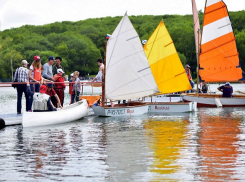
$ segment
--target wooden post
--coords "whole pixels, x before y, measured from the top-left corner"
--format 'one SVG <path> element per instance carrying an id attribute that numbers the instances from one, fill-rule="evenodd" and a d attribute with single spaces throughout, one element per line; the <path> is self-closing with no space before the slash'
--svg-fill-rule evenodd
<path id="1" fill-rule="evenodd" d="M 104 61 L 104 70 L 102 82 L 102 107 L 106 106 L 105 105 L 106 98 L 105 97 L 105 85 L 106 71 L 106 54 L 107 44 L 107 40 L 105 40 L 105 46 Z"/>

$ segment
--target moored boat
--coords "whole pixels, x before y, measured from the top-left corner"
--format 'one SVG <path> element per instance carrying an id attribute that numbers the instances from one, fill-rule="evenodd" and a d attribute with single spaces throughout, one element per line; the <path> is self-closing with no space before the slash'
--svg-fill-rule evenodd
<path id="1" fill-rule="evenodd" d="M 104 116 L 112 116 L 111 112 L 121 116 L 138 115 L 146 113 L 148 109 L 148 105 L 144 103 L 140 102 L 134 103 L 136 101 L 128 103 L 130 105 L 114 105 L 113 107 L 106 105 L 107 98 L 111 100 L 111 101 L 135 99 L 147 96 L 152 95 L 159 92 L 155 82 L 147 59 L 142 46 L 141 42 L 137 33 L 130 21 L 126 12 L 111 36 L 110 37 L 106 46 L 106 58 L 104 63 L 105 65 L 104 77 L 105 83 L 105 88 L 102 87 L 102 106 L 92 106 L 95 115 Z"/>
<path id="2" fill-rule="evenodd" d="M 200 28 L 198 15 L 195 3 L 195 0 L 192 0 L 193 8 L 193 12 L 194 32 L 196 41 L 197 59 L 197 73 L 198 77 L 197 82 L 197 93 L 193 94 L 181 94 L 183 101 L 197 101 L 197 107 L 245 107 L 245 95 L 233 95 L 233 97 L 226 98 L 221 95 L 215 94 L 198 94 L 198 86 L 199 82 L 210 82 L 208 83 L 217 82 L 234 82 L 245 81 L 244 76 L 239 59 L 236 43 L 236 41 L 230 19 L 226 4 L 221 0 L 206 0 L 203 22 L 203 30 L 200 36 Z"/>
<path id="3" fill-rule="evenodd" d="M 86 116 L 88 116 L 89 108 L 86 99 L 84 99 L 73 104 L 63 107 L 63 109 L 58 109 L 57 111 L 49 112 L 27 112 L 23 113 L 22 120 L 22 126 L 25 127 L 41 126 L 48 125 L 59 124 L 74 121 L 82 118 Z"/>
<path id="4" fill-rule="evenodd" d="M 148 60 L 154 79 L 161 94 L 168 94 L 169 98 L 176 95 L 169 95 L 172 93 L 180 92 L 192 89 L 188 79 L 185 71 L 179 57 L 172 39 L 163 21 L 161 21 L 144 46 L 144 50 Z M 197 110 L 195 101 L 191 102 L 186 102 L 185 104 L 182 100 L 175 102 L 170 101 L 168 102 L 164 101 L 164 97 L 160 97 L 157 101 L 151 100 L 146 102 L 149 106 L 149 113 L 154 112 L 191 112 Z"/>
<path id="5" fill-rule="evenodd" d="M 222 97 L 222 95 L 214 94 L 199 94 L 199 96 L 193 93 L 194 94 L 183 94 L 181 95 L 182 99 L 186 102 L 194 101 L 197 102 L 197 107 L 245 107 L 245 95 L 233 95 L 233 97 L 229 98 Z"/>

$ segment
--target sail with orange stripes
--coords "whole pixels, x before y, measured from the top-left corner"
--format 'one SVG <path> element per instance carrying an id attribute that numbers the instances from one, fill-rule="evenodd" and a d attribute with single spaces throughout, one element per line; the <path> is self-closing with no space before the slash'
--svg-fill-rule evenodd
<path id="1" fill-rule="evenodd" d="M 206 4 L 203 23 L 203 27 L 201 45 L 201 52 L 199 56 L 199 77 L 201 82 L 218 82 L 235 81 L 239 81 L 244 80 L 244 75 L 242 71 L 237 50 L 236 42 L 228 12 L 227 8 L 225 4 L 222 0 L 206 0 Z"/>

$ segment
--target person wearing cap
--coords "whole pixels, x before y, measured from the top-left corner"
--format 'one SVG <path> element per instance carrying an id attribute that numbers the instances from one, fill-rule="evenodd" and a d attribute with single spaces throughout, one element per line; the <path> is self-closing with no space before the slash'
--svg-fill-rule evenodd
<path id="1" fill-rule="evenodd" d="M 233 88 L 228 81 L 227 83 L 226 81 L 226 84 L 221 86 L 217 88 L 219 91 L 223 92 L 222 95 L 222 97 L 232 97 L 233 89 Z"/>
<path id="2" fill-rule="evenodd" d="M 54 58 L 55 57 L 51 56 L 48 58 L 48 62 L 43 65 L 44 71 L 43 69 L 42 75 L 43 77 L 49 80 L 55 81 L 55 78 L 53 77 L 52 66 L 54 63 Z"/>
<path id="3" fill-rule="evenodd" d="M 56 63 L 54 64 L 52 70 L 54 76 L 56 74 L 58 69 L 62 69 L 64 72 L 64 67 L 61 65 L 62 59 L 61 57 L 56 57 L 55 59 Z M 63 78 L 65 75 L 62 75 Z"/>
<path id="4" fill-rule="evenodd" d="M 55 108 L 50 100 L 50 96 L 46 94 L 45 93 L 47 89 L 45 85 L 42 85 L 40 88 L 40 93 L 34 93 L 33 98 L 33 106 L 32 108 L 33 112 L 38 112 L 53 111 L 57 111 L 57 109 Z"/>
<path id="5" fill-rule="evenodd" d="M 47 86 L 46 94 L 50 96 L 51 100 L 51 101 L 52 102 L 54 106 L 55 102 L 52 101 L 53 100 L 57 101 L 58 102 L 61 109 L 63 108 L 61 104 L 60 100 L 58 96 L 53 88 L 53 84 L 52 83 L 48 83 Z M 53 98 L 55 99 L 52 99 Z"/>
<path id="6" fill-rule="evenodd" d="M 74 103 L 75 95 L 74 96 L 72 89 L 73 91 L 73 87 L 74 81 L 73 79 L 74 73 L 72 73 L 70 74 L 69 87 L 69 93 L 71 96 L 71 100 L 70 104 Z"/>
<path id="7" fill-rule="evenodd" d="M 29 97 L 26 90 L 27 85 L 26 84 L 29 80 L 29 70 L 27 69 L 27 65 L 29 64 L 26 60 L 22 60 L 21 62 L 22 66 L 16 69 L 15 75 L 14 76 L 14 80 L 18 80 L 16 81 L 24 83 L 22 84 L 18 84 L 16 88 L 17 88 L 17 114 L 21 114 L 22 102 L 21 104 L 23 92 L 25 94 L 26 104 L 26 111 L 28 111 L 29 99 Z"/>
<path id="8" fill-rule="evenodd" d="M 34 55 L 34 60 L 31 65 L 29 71 L 29 78 L 31 83 L 30 85 L 31 91 L 34 91 L 34 88 L 33 83 L 35 83 L 35 92 L 39 92 L 40 86 L 40 84 L 43 84 L 43 78 L 41 74 L 41 69 L 42 65 L 41 64 L 41 60 L 40 56 L 36 55 L 35 57 Z M 28 111 L 31 111 L 33 99 L 32 95 L 31 97 L 30 95 L 29 100 Z"/>
<path id="9" fill-rule="evenodd" d="M 65 73 L 64 72 L 62 69 L 58 69 L 57 72 L 58 73 L 54 76 L 58 78 L 57 79 L 55 83 L 54 82 L 55 86 L 54 89 L 58 96 L 60 100 L 61 106 L 63 106 L 64 98 L 64 91 L 66 87 L 64 83 L 64 78 L 61 76 Z M 57 102 L 56 100 L 55 105 L 57 108 Z"/>
<path id="10" fill-rule="evenodd" d="M 185 71 L 187 75 L 187 76 L 192 88 L 194 87 L 194 83 L 192 79 L 190 67 L 187 63 L 185 66 Z M 189 90 L 189 91 L 186 92 L 188 93 L 193 92 L 191 91 L 193 90 Z"/>

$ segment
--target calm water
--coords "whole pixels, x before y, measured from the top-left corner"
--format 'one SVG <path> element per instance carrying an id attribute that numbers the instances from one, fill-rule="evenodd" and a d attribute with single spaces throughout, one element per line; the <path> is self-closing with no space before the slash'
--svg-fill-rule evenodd
<path id="1" fill-rule="evenodd" d="M 245 181 L 245 108 L 203 108 L 192 114 L 163 114 L 153 115 L 147 114 L 136 117 L 127 118 L 123 117 L 110 117 L 106 118 L 90 116 L 78 121 L 66 124 L 24 129 L 20 126 L 11 126 L 0 130 L 0 181 Z M 0 88 L 0 114 L 16 113 L 16 91 L 12 88 Z M 241 91 L 245 90 L 243 84 L 238 84 L 233 87 Z M 66 94 L 65 104 L 69 103 L 69 95 Z M 214 92 L 218 85 L 210 85 Z"/>

